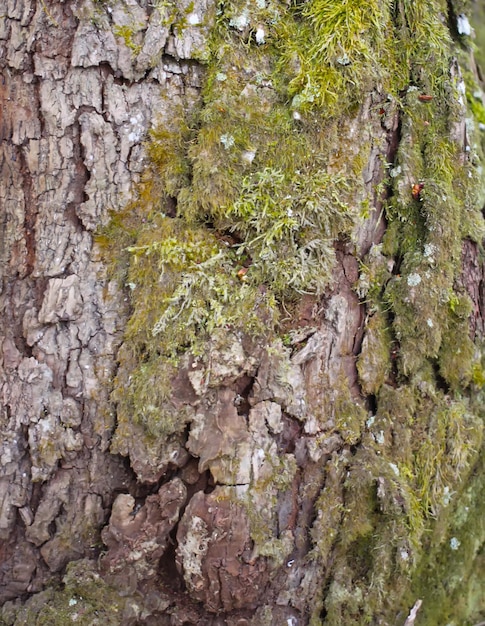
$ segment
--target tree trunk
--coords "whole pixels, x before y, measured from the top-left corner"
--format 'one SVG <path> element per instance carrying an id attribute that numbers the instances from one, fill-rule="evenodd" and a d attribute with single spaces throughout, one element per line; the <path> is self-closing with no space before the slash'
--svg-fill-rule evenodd
<path id="1" fill-rule="evenodd" d="M 484 224 L 483 135 L 485 108 L 469 19 L 484 9 L 463 0 L 258 2 L 149 2 L 145 0 L 4 0 L 0 13 L 1 103 L 1 330 L 0 621 L 6 624 L 162 624 L 235 625 L 473 624 L 485 618 L 483 416 L 485 375 Z"/>

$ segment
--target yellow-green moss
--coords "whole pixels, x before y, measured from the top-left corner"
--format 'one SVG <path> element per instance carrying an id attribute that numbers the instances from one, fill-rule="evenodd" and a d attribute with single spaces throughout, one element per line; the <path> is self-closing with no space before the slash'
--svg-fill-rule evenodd
<path id="1" fill-rule="evenodd" d="M 135 41 L 137 38 L 137 34 L 140 29 L 140 27 L 143 28 L 143 24 L 139 26 L 134 25 L 130 25 L 114 26 L 114 34 L 118 37 L 122 39 L 127 47 L 132 51 L 134 55 L 138 55 L 142 48 L 141 43 L 136 43 Z"/>
<path id="2" fill-rule="evenodd" d="M 27 625 L 32 626 L 63 626 L 74 623 L 84 626 L 91 626 L 95 624 L 102 624 L 108 626 L 117 626 L 124 622 L 124 611 L 130 600 L 122 598 L 115 589 L 110 588 L 96 571 L 96 563 L 86 560 L 81 560 L 68 565 L 62 586 L 56 589 L 52 588 L 35 595 L 23 606 L 6 603 L 0 615 L 0 623 L 15 626 Z"/>
<path id="3" fill-rule="evenodd" d="M 407 604 L 411 607 L 416 598 L 421 598 L 423 603 L 419 618 L 423 626 L 439 626 L 446 623 L 455 626 L 472 626 L 482 620 L 485 614 L 485 607 L 483 591 L 484 580 L 484 571 L 483 546 L 485 542 L 485 513 L 484 508 L 485 496 L 484 489 L 485 485 L 482 448 L 481 460 L 475 467 L 466 487 L 455 491 L 450 499 L 449 510 L 445 523 L 441 522 L 430 537 L 427 547 L 428 558 L 423 559 L 406 598 Z"/>
<path id="4" fill-rule="evenodd" d="M 145 426 L 154 437 L 182 431 L 186 416 L 167 407 L 175 365 L 180 357 L 188 350 L 196 356 L 216 329 L 238 330 L 255 336 L 270 333 L 275 320 L 275 306 L 271 297 L 240 278 L 238 274 L 242 266 L 236 253 L 220 239 L 203 228 L 189 228 L 178 219 L 172 219 L 159 214 L 147 220 L 138 234 L 137 245 L 128 248 L 132 260 L 125 280 L 131 295 L 132 313 L 125 332 L 125 341 L 119 356 L 120 365 L 113 398 L 117 402 L 118 420 L 132 420 Z"/>
<path id="5" fill-rule="evenodd" d="M 364 93 L 368 92 L 374 84 L 382 81 L 389 89 L 391 81 L 399 84 L 399 67 L 395 61 L 395 49 L 392 44 L 390 4 L 379 2 L 335 2 L 331 0 L 315 0 L 301 5 L 296 5 L 293 18 L 279 24 L 281 56 L 279 67 L 289 78 L 288 91 L 295 109 L 303 111 L 318 107 L 324 108 L 329 116 L 348 110 L 357 104 Z M 382 54 L 388 55 L 385 70 L 381 62 Z"/>
<path id="6" fill-rule="evenodd" d="M 288 6 L 278 2 L 240 2 L 222 5 L 211 39 L 202 104 L 195 117 L 175 119 L 173 128 L 157 127 L 148 146 L 153 165 L 140 191 L 140 217 L 137 230 L 129 223 L 129 265 L 124 280 L 130 292 L 133 314 L 127 329 L 114 396 L 120 417 L 141 422 L 151 436 L 168 436 L 185 428 L 186 416 L 163 413 L 172 374 L 181 354 L 202 352 L 212 331 L 227 327 L 262 338 L 277 331 L 278 308 L 304 292 L 320 294 L 332 283 L 335 239 L 349 239 L 362 218 L 370 214 L 361 174 L 373 144 L 369 140 L 356 147 L 346 135 L 334 150 L 343 129 L 349 129 L 364 97 L 373 93 L 377 101 L 393 102 L 400 114 L 400 142 L 395 161 L 389 168 L 385 242 L 364 260 L 358 290 L 368 308 L 367 339 L 358 365 L 363 394 L 377 396 L 375 416 L 351 397 L 345 377 L 339 380 L 334 422 L 347 450 L 333 455 L 317 505 L 318 516 L 312 528 L 313 558 L 322 563 L 322 590 L 311 619 L 313 624 L 360 624 L 393 618 L 416 567 L 428 561 L 424 551 L 436 518 L 447 528 L 451 523 L 448 504 L 461 489 L 477 456 L 483 429 L 473 397 L 481 383 L 479 359 L 468 334 L 469 299 L 460 281 L 462 240 L 466 237 L 479 242 L 484 232 L 477 189 L 481 154 L 470 124 L 467 151 L 462 123 L 466 105 L 453 43 L 447 27 L 448 5 L 444 0 L 388 2 L 318 0 Z M 251 515 L 253 539 L 270 556 L 282 556 L 286 547 L 272 540 L 272 521 L 256 510 Z M 373 376 L 366 380 L 365 371 L 375 364 Z M 480 123 L 480 109 L 472 106 L 472 112 Z"/>

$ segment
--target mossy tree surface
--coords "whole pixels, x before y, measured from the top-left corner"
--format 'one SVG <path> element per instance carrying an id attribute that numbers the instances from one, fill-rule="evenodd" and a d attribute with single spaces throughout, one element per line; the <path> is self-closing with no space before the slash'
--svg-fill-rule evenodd
<path id="1" fill-rule="evenodd" d="M 182 357 L 203 355 L 212 334 L 219 329 L 250 336 L 261 345 L 269 344 L 285 331 L 281 320 L 306 293 L 321 297 L 334 288 L 335 241 L 344 242 L 357 255 L 357 232 L 385 197 L 386 235 L 361 259 L 361 275 L 355 288 L 367 310 L 366 336 L 358 363 L 363 400 L 372 396 L 376 411 L 368 412 L 341 393 L 338 411 L 352 427 L 344 450 L 332 455 L 316 506 L 311 557 L 322 564 L 321 593 L 315 600 L 311 624 L 402 623 L 417 597 L 424 600 L 420 624 L 465 624 L 484 613 L 472 564 L 482 562 L 484 534 L 479 494 L 484 469 L 479 459 L 483 444 L 482 350 L 468 330 L 472 304 L 462 273 L 462 242 L 482 243 L 483 157 L 479 126 L 485 119 L 470 58 L 471 39 L 455 29 L 457 17 L 471 10 L 468 2 L 319 0 L 291 4 L 259 0 L 220 3 L 211 38 L 201 107 L 154 131 L 148 148 L 152 163 L 134 204 L 111 230 L 113 245 L 127 262 L 122 279 L 131 295 L 132 315 L 127 327 L 114 394 L 120 423 L 135 419 L 150 438 L 175 436 L 186 428 L 187 416 L 163 412 L 172 377 Z M 365 105 L 369 125 L 397 110 L 399 117 L 399 142 L 393 163 L 385 163 L 386 183 L 372 195 L 365 190 L 362 172 L 372 149 L 371 139 L 356 146 L 342 130 L 352 127 Z M 442 589 L 450 589 L 449 598 L 467 597 L 459 602 L 445 601 Z"/>

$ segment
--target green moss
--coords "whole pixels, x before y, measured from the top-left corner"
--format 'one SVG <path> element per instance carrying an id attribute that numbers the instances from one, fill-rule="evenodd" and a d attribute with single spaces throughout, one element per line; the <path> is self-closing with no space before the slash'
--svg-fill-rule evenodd
<path id="1" fill-rule="evenodd" d="M 443 624 L 452 624 L 456 626 L 472 626 L 483 619 L 485 608 L 483 596 L 484 575 L 483 548 L 485 541 L 484 481 L 483 454 L 482 449 L 482 459 L 475 468 L 471 479 L 468 483 L 466 489 L 457 490 L 451 501 L 449 514 L 446 518 L 446 522 L 439 525 L 429 541 L 429 557 L 423 560 L 406 599 L 410 607 L 417 597 L 424 599 L 420 615 L 420 622 L 425 626 L 437 626 Z"/>
<path id="2" fill-rule="evenodd" d="M 115 36 L 121 38 L 124 42 L 127 47 L 132 51 L 134 55 L 138 55 L 141 51 L 142 47 L 141 43 L 135 43 L 135 40 L 140 29 L 141 28 L 134 25 L 118 25 L 113 28 Z M 139 26 L 143 27 L 143 24 Z"/>
<path id="3" fill-rule="evenodd" d="M 478 64 L 481 68 L 485 67 L 485 30 L 484 26 L 485 22 L 485 8 L 481 2 L 472 2 L 469 13 L 472 19 L 472 23 L 475 33 L 475 40 L 474 55 Z"/>
<path id="4" fill-rule="evenodd" d="M 359 440 L 361 435 L 362 429 L 367 413 L 363 407 L 354 399 L 351 397 L 345 380 L 336 395 L 335 406 L 335 426 L 343 438 L 346 443 L 351 445 L 356 444 Z"/>
<path id="5" fill-rule="evenodd" d="M 324 624 L 391 623 L 416 570 L 425 567 L 428 538 L 436 531 L 443 537 L 451 523 L 451 499 L 462 490 L 480 449 L 483 426 L 478 417 L 482 366 L 468 334 L 469 301 L 461 283 L 462 239 L 480 240 L 484 230 L 477 189 L 481 154 L 471 124 L 468 129 L 471 150 L 464 152 L 462 84 L 446 22 L 448 7 L 444 0 L 387 2 L 316 0 L 288 7 L 277 2 L 249 3 L 241 1 L 223 5 L 211 36 L 201 108 L 188 118 L 179 115 L 170 127 L 157 127 L 148 147 L 152 165 L 140 189 L 138 217 L 129 216 L 123 246 L 130 259 L 123 280 L 130 290 L 132 314 L 126 333 L 115 391 L 120 425 L 135 419 L 152 438 L 168 438 L 184 429 L 188 416 L 167 408 L 173 374 L 182 357 L 204 353 L 212 332 L 228 329 L 266 341 L 278 331 L 278 310 L 304 293 L 323 294 L 332 281 L 335 239 L 351 241 L 352 234 L 370 212 L 361 172 L 374 147 L 364 124 L 354 113 L 367 93 L 399 110 L 401 137 L 395 163 L 389 168 L 386 236 L 382 246 L 375 246 L 362 264 L 358 290 L 368 309 L 367 333 L 358 365 L 363 394 L 377 396 L 377 409 L 372 417 L 350 394 L 344 374 L 336 384 L 335 426 L 346 446 L 328 464 L 312 530 L 313 558 L 322 564 L 322 588 L 310 620 L 316 624 L 325 610 Z M 259 552 L 280 561 L 288 546 L 276 533 L 272 496 L 265 510 L 257 499 L 248 499 L 251 532 Z M 256 42 L 256 28 L 264 28 L 264 41 Z M 479 122 L 481 111 L 467 99 Z M 273 489 L 284 491 L 289 485 L 278 483 Z"/>
<path id="6" fill-rule="evenodd" d="M 472 379 L 473 375 L 473 371 L 475 347 L 469 336 L 468 316 L 464 319 L 452 319 L 448 328 L 444 334 L 439 355 L 439 365 L 440 373 L 451 388 L 455 390 L 462 389 L 468 386 Z"/>
<path id="7" fill-rule="evenodd" d="M 82 560 L 69 564 L 63 580 L 63 585 L 58 589 L 51 588 L 44 592 L 35 595 L 23 606 L 6 604 L 2 611 L 0 618 L 4 620 L 2 623 L 12 626 L 65 626 L 72 623 L 88 626 L 98 625 L 116 626 L 123 622 L 123 614 L 127 600 L 120 597 L 116 591 L 108 586 L 96 571 L 96 564 L 87 560 Z"/>
<path id="8" fill-rule="evenodd" d="M 291 290 L 302 292 L 321 293 L 328 283 L 335 260 L 333 241 L 341 232 L 345 232 L 352 222 L 352 208 L 341 200 L 349 186 L 346 180 L 337 176 L 330 176 L 323 171 L 317 171 L 306 174 L 298 171 L 286 176 L 281 170 L 265 169 L 242 179 L 240 195 L 232 205 L 226 208 L 224 217 L 233 223 L 232 229 L 245 239 L 237 253 L 247 255 L 252 261 L 247 275 L 257 282 L 268 284 L 277 295 L 286 294 Z"/>
<path id="9" fill-rule="evenodd" d="M 171 129 L 158 125 L 150 132 L 150 140 L 146 147 L 150 161 L 150 175 L 146 176 L 140 198 L 142 202 L 161 200 L 164 196 L 177 197 L 179 191 L 188 183 L 190 168 L 186 155 L 187 149 L 193 133 L 185 116 L 179 113 L 172 122 L 175 128 Z"/>
<path id="10" fill-rule="evenodd" d="M 461 263 L 461 243 L 464 236 L 476 237 L 478 224 L 483 223 L 478 210 L 477 199 L 471 191 L 473 187 L 473 168 L 463 157 L 463 145 L 448 139 L 460 98 L 456 82 L 444 83 L 432 102 L 420 102 L 417 89 L 410 89 L 407 95 L 403 128 L 404 139 L 400 145 L 393 177 L 394 197 L 388 208 L 388 218 L 391 222 L 384 248 L 386 252 L 396 254 L 400 260 L 400 273 L 391 280 L 386 289 L 385 298 L 394 316 L 394 331 L 400 344 L 400 369 L 406 376 L 420 369 L 425 358 L 438 358 L 442 363 L 442 371 L 451 373 L 447 345 L 459 337 L 453 302 L 464 297 L 453 292 Z M 462 350 L 465 361 L 470 355 L 470 345 L 462 323 Z M 413 188 L 420 181 L 422 189 L 413 193 Z M 462 382 L 466 384 L 470 374 L 465 374 Z"/>
<path id="11" fill-rule="evenodd" d="M 482 364 L 475 361 L 472 365 L 472 381 L 476 388 L 480 389 L 485 386 L 485 372 L 482 366 Z"/>
<path id="12" fill-rule="evenodd" d="M 483 93 L 473 76 L 471 72 L 466 72 L 465 74 L 466 94 L 468 106 L 475 119 L 478 123 L 485 124 L 485 108 L 483 100 Z"/>
<path id="13" fill-rule="evenodd" d="M 137 245 L 128 247 L 132 262 L 125 280 L 130 289 L 132 313 L 126 329 L 124 344 L 119 355 L 120 367 L 115 383 L 113 399 L 117 404 L 118 417 L 120 421 L 132 420 L 143 425 L 152 436 L 165 436 L 182 431 L 187 416 L 170 408 L 167 402 L 171 389 L 171 381 L 178 360 L 187 350 L 194 355 L 198 354 L 216 329 L 229 329 L 262 336 L 270 333 L 275 320 L 275 306 L 271 297 L 240 278 L 238 274 L 242 266 L 237 255 L 224 241 L 200 228 L 188 228 L 179 220 L 156 215 L 147 221 L 138 234 Z"/>
<path id="14" fill-rule="evenodd" d="M 391 75 L 382 76 L 382 67 L 378 61 L 389 43 L 387 33 L 392 32 L 390 12 L 386 3 L 372 2 L 334 2 L 330 0 L 316 0 L 296 7 L 294 20 L 287 20 L 279 26 L 282 52 L 281 69 L 289 75 L 288 93 L 293 97 L 292 106 L 302 111 L 323 106 L 329 115 L 348 110 L 356 104 L 371 85 L 379 80 L 387 81 Z"/>
<path id="15" fill-rule="evenodd" d="M 407 589 L 416 567 L 428 562 L 424 551 L 433 535 L 441 546 L 453 517 L 456 500 L 473 467 L 482 444 L 483 423 L 481 419 L 473 415 L 467 402 L 455 400 L 435 389 L 432 367 L 420 371 L 413 384 L 400 387 L 382 386 L 378 394 L 378 411 L 367 420 L 361 443 L 353 456 L 340 459 L 341 473 L 335 473 L 336 461 L 329 464 L 329 477 L 318 501 L 318 516 L 312 533 L 315 543 L 321 550 L 326 563 L 332 562 L 332 571 L 326 574 L 331 583 L 324 597 L 325 624 L 350 624 L 373 623 L 380 618 L 389 621 L 402 601 L 403 590 Z M 421 590 L 408 606 L 426 594 Z M 475 541 L 475 553 L 469 557 L 474 559 L 478 549 Z"/>
<path id="16" fill-rule="evenodd" d="M 455 490 L 465 475 L 471 461 L 475 457 L 481 437 L 482 426 L 466 411 L 466 407 L 462 404 L 457 402 L 446 406 L 446 400 L 440 400 L 444 403 L 428 415 L 421 414 L 417 427 L 422 426 L 425 430 L 426 435 L 415 448 L 414 470 L 416 479 L 416 487 L 425 515 L 437 516 L 440 511 L 447 501 L 448 495 Z M 437 405 L 436 400 L 433 405 Z"/>
<path id="17" fill-rule="evenodd" d="M 391 271 L 394 264 L 389 258 L 394 256 L 382 243 L 377 245 L 372 245 L 371 249 L 364 259 L 360 263 L 360 270 L 358 283 L 355 285 L 355 289 L 360 298 L 368 304 L 371 315 L 378 311 L 377 303 L 380 302 L 383 290 L 392 276 Z M 388 236 L 392 223 L 386 231 L 386 235 Z M 382 311 L 377 319 L 382 320 Z"/>
<path id="18" fill-rule="evenodd" d="M 344 502 L 342 520 L 331 561 L 333 565 L 330 575 L 332 581 L 324 600 L 326 615 L 325 624 L 371 623 L 388 609 L 386 595 L 395 597 L 400 586 L 409 572 L 409 565 L 412 561 L 412 550 L 410 544 L 410 527 L 407 523 L 408 503 L 404 489 L 405 481 L 396 465 L 381 457 L 377 451 L 364 444 L 350 461 L 347 469 L 343 496 Z"/>

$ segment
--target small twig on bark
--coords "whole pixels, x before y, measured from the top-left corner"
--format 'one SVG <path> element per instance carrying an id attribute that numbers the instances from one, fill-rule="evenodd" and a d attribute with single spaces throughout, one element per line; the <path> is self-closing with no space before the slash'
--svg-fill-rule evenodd
<path id="1" fill-rule="evenodd" d="M 414 626 L 414 623 L 418 612 L 422 604 L 422 600 L 418 599 L 415 603 L 410 612 L 404 624 L 404 626 Z"/>

